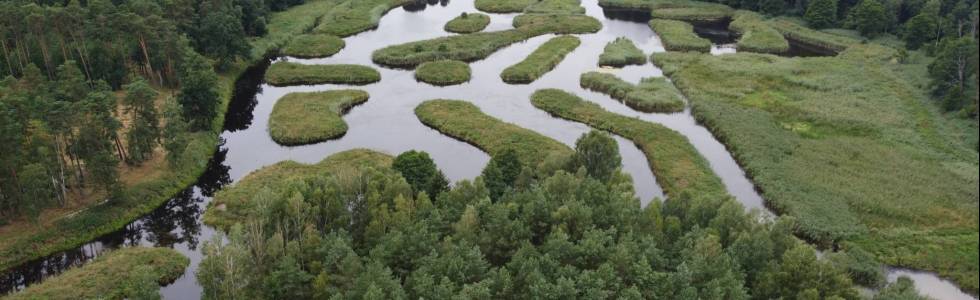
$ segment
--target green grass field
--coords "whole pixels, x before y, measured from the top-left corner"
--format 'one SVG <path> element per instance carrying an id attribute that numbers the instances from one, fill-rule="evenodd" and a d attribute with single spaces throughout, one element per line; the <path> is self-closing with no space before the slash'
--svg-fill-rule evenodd
<path id="1" fill-rule="evenodd" d="M 767 53 L 778 54 L 787 52 L 790 48 L 788 41 L 783 36 L 780 32 L 770 26 L 759 14 L 748 11 L 737 11 L 733 20 L 730 24 L 729 28 L 740 35 L 736 45 L 737 49 L 748 52 Z"/>
<path id="2" fill-rule="evenodd" d="M 130 247 L 116 250 L 106 253 L 82 266 L 70 269 L 61 274 L 51 277 L 20 292 L 10 295 L 3 299 L 121 299 L 134 297 L 133 289 L 138 287 L 147 288 L 159 288 L 157 284 L 169 283 L 184 274 L 184 269 L 189 265 L 190 260 L 173 249 L 161 248 Z"/>
<path id="3" fill-rule="evenodd" d="M 471 72 L 469 65 L 465 62 L 450 60 L 442 60 L 440 61 L 427 62 L 420 65 L 415 71 L 415 78 L 420 81 L 431 84 L 440 86 L 444 86 L 460 84 L 470 80 Z"/>
<path id="4" fill-rule="evenodd" d="M 443 29 L 448 32 L 464 34 L 478 32 L 486 28 L 490 22 L 490 18 L 488 15 L 479 13 L 465 13 L 464 13 L 446 23 Z"/>
<path id="5" fill-rule="evenodd" d="M 331 90 L 333 91 L 315 92 L 289 93 L 278 100 L 274 106 L 269 121 L 269 132 L 273 140 L 280 144 L 287 145 L 298 145 L 315 143 L 343 136 L 348 128 L 341 116 L 352 107 L 367 101 L 369 97 L 368 93 L 360 90 Z"/>
<path id="6" fill-rule="evenodd" d="M 606 45 L 602 54 L 600 55 L 598 64 L 601 66 L 622 67 L 628 65 L 642 65 L 647 63 L 646 55 L 629 39 L 625 37 L 620 37 L 610 42 Z"/>
<path id="7" fill-rule="evenodd" d="M 305 34 L 294 37 L 282 50 L 282 54 L 295 57 L 304 58 L 315 58 L 332 56 L 342 50 L 345 46 L 344 40 L 332 35 L 318 34 Z"/>
<path id="8" fill-rule="evenodd" d="M 562 162 L 573 154 L 572 149 L 565 145 L 548 137 L 527 129 L 500 120 L 485 114 L 476 106 L 468 102 L 459 100 L 428 100 L 414 109 L 416 115 L 422 123 L 444 134 L 471 144 L 493 156 L 498 155 L 507 150 L 517 151 L 520 161 L 540 167 L 545 164 L 556 162 Z"/>
<path id="9" fill-rule="evenodd" d="M 671 51 L 686 51 L 709 52 L 712 44 L 709 40 L 699 37 L 694 31 L 693 25 L 682 21 L 659 19 L 654 19 L 649 22 L 649 25 L 660 38 L 666 50 Z"/>
<path id="10" fill-rule="evenodd" d="M 319 19 L 319 24 L 313 31 L 316 33 L 327 34 L 342 37 L 347 37 L 358 33 L 376 28 L 378 25 L 382 16 L 392 9 L 410 2 L 407 0 L 347 0 L 330 8 L 330 10 Z"/>
<path id="11" fill-rule="evenodd" d="M 606 94 L 615 99 L 623 101 L 626 105 L 636 110 L 646 112 L 677 112 L 684 110 L 685 104 L 680 94 L 672 84 L 663 78 L 651 77 L 642 79 L 638 85 L 627 82 L 611 74 L 596 72 L 590 72 L 580 75 L 580 85 L 584 88 Z"/>
<path id="12" fill-rule="evenodd" d="M 310 65 L 288 62 L 278 62 L 271 65 L 266 72 L 265 79 L 267 83 L 276 86 L 307 85 L 318 84 L 346 84 L 361 85 L 368 84 L 380 81 L 380 73 L 376 70 L 368 66 L 339 64 L 335 65 Z"/>
<path id="13" fill-rule="evenodd" d="M 575 50 L 581 43 L 580 39 L 574 36 L 558 36 L 547 41 L 530 54 L 522 61 L 515 64 L 505 69 L 501 74 L 502 81 L 512 84 L 527 84 L 536 80 L 548 72 L 554 69 L 565 57 L 568 54 Z"/>
<path id="14" fill-rule="evenodd" d="M 669 197 L 678 197 L 684 194 L 695 197 L 705 197 L 710 200 L 728 195 L 720 180 L 710 168 L 708 164 L 683 135 L 660 125 L 606 111 L 596 104 L 584 100 L 573 94 L 557 89 L 544 89 L 536 92 L 531 97 L 532 105 L 557 117 L 583 123 L 597 129 L 607 131 L 633 141 L 644 153 L 659 184 Z"/>
<path id="15" fill-rule="evenodd" d="M 837 57 L 785 58 L 768 55 L 740 54 L 715 57 L 680 53 L 655 54 L 655 60 L 692 102 L 695 117 L 729 148 L 760 190 L 770 206 L 780 213 L 796 217 L 803 236 L 822 245 L 845 244 L 862 247 L 886 264 L 937 272 L 973 292 L 977 292 L 978 257 L 978 157 L 971 141 L 955 137 L 970 135 L 959 130 L 977 130 L 968 120 L 950 119 L 938 113 L 926 95 L 895 72 L 886 47 L 857 45 Z"/>
<path id="16" fill-rule="evenodd" d="M 523 12 L 525 8 L 535 2 L 535 0 L 477 0 L 473 3 L 478 10 L 490 13 L 516 13 Z"/>

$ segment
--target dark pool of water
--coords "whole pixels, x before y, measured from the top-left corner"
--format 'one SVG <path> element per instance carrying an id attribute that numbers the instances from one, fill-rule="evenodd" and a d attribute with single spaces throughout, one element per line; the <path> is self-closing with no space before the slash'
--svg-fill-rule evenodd
<path id="1" fill-rule="evenodd" d="M 605 95 L 579 88 L 579 75 L 588 71 L 610 72 L 634 83 L 645 77 L 663 76 L 661 71 L 651 64 L 614 69 L 597 69 L 597 60 L 605 44 L 621 36 L 629 37 L 646 53 L 665 51 L 659 39 L 642 20 L 625 16 L 611 17 L 598 6 L 595 0 L 582 1 L 589 15 L 601 20 L 604 26 L 598 34 L 580 35 L 583 43 L 554 70 L 530 85 L 507 85 L 498 76 L 504 68 L 521 60 L 553 35 L 541 36 L 507 47 L 485 59 L 471 64 L 472 78 L 469 83 L 448 87 L 438 87 L 416 82 L 412 71 L 388 69 L 373 65 L 370 52 L 389 45 L 449 35 L 441 29 L 447 21 L 463 12 L 475 12 L 472 1 L 427 0 L 387 13 L 378 29 L 347 38 L 345 49 L 333 57 L 321 59 L 276 58 L 307 64 L 351 63 L 376 66 L 382 74 L 381 82 L 364 86 L 317 85 L 290 87 L 274 87 L 262 83 L 262 75 L 268 65 L 264 63 L 250 68 L 236 84 L 236 92 L 227 115 L 221 145 L 199 181 L 153 212 L 120 230 L 78 248 L 25 264 L 0 277 L 0 292 L 16 290 L 92 259 L 107 249 L 137 245 L 171 247 L 191 258 L 191 265 L 179 279 L 161 290 L 166 299 L 199 299 L 202 291 L 193 275 L 202 257 L 200 243 L 214 237 L 216 230 L 201 223 L 200 217 L 215 191 L 262 167 L 287 159 L 313 164 L 334 153 L 357 148 L 367 148 L 395 155 L 408 150 L 428 151 L 440 168 L 453 182 L 477 177 L 490 158 L 477 148 L 441 134 L 423 125 L 414 115 L 414 108 L 425 100 L 441 98 L 471 101 L 489 115 L 537 132 L 571 146 L 578 137 L 591 129 L 582 124 L 554 118 L 530 105 L 529 97 L 536 89 L 559 88 L 572 92 L 613 112 L 661 124 L 684 135 L 705 158 L 731 194 L 748 208 L 765 210 L 762 199 L 723 145 L 693 119 L 689 111 L 670 114 L 655 114 L 638 112 Z M 369 101 L 352 109 L 344 118 L 350 129 L 342 138 L 322 143 L 292 147 L 278 145 L 268 136 L 267 123 L 272 107 L 279 98 L 290 92 L 320 91 L 341 88 L 363 89 L 371 94 Z M 616 137 L 623 160 L 623 169 L 632 176 L 638 197 L 643 204 L 664 195 L 642 152 L 628 140 Z M 492 14 L 488 31 L 510 29 L 514 14 Z M 717 44 L 712 49 L 713 54 L 733 53 L 735 48 Z"/>

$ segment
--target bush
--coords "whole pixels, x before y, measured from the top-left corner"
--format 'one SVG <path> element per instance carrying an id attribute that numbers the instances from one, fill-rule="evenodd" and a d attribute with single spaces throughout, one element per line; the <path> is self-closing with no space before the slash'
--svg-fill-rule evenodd
<path id="1" fill-rule="evenodd" d="M 518 13 L 524 11 L 525 8 L 535 2 L 535 0 L 476 0 L 474 4 L 478 10 L 490 13 Z"/>
<path id="2" fill-rule="evenodd" d="M 337 64 L 335 65 L 310 65 L 288 62 L 278 62 L 273 64 L 267 69 L 265 77 L 266 82 L 275 86 L 307 85 L 318 84 L 348 84 L 361 85 L 368 84 L 380 81 L 380 73 L 376 70 L 370 67 L 358 65 Z"/>
<path id="3" fill-rule="evenodd" d="M 440 60 L 442 61 L 425 62 L 418 67 L 415 72 L 415 78 L 420 81 L 435 85 L 442 86 L 461 84 L 470 80 L 470 68 L 467 63 L 453 60 Z"/>
<path id="4" fill-rule="evenodd" d="M 809 4 L 803 17 L 807 22 L 810 27 L 817 29 L 832 27 L 836 24 L 837 20 L 838 6 L 838 0 L 812 0 Z"/>
<path id="5" fill-rule="evenodd" d="M 615 99 L 623 101 L 627 105 L 634 109 L 645 112 L 677 112 L 683 110 L 685 104 L 680 94 L 672 85 L 663 78 L 652 77 L 643 79 L 639 85 L 634 85 L 611 74 L 595 72 L 583 73 L 580 79 L 580 84 L 584 88 L 606 94 Z"/>
<path id="6" fill-rule="evenodd" d="M 741 51 L 776 54 L 788 52 L 790 46 L 787 40 L 783 37 L 781 33 L 770 26 L 758 14 L 747 11 L 739 11 L 735 14 L 735 18 L 728 27 L 740 35 L 739 39 L 736 46 Z"/>
<path id="7" fill-rule="evenodd" d="M 333 7 L 319 20 L 319 25 L 312 32 L 317 33 L 332 35 L 340 37 L 347 37 L 368 30 L 376 28 L 380 22 L 380 18 L 391 9 L 412 2 L 408 0 L 348 0 Z"/>
<path id="8" fill-rule="evenodd" d="M 416 193 L 426 192 L 431 198 L 435 198 L 443 192 L 449 189 L 449 185 L 448 181 L 444 175 L 437 167 L 434 161 L 429 157 L 428 153 L 411 150 L 398 155 L 394 160 L 392 164 L 392 168 L 400 173 L 411 186 Z"/>
<path id="9" fill-rule="evenodd" d="M 625 37 L 619 37 L 607 44 L 599 58 L 599 65 L 603 66 L 622 67 L 628 65 L 642 65 L 647 63 L 646 55 L 639 49 L 635 45 L 631 40 Z"/>
<path id="10" fill-rule="evenodd" d="M 300 145 L 320 142 L 342 136 L 346 133 L 348 128 L 341 116 L 352 107 L 365 102 L 369 97 L 368 93 L 360 90 L 333 90 L 320 92 L 289 93 L 277 101 L 273 108 L 269 121 L 269 132 L 273 140 L 280 144 L 287 145 Z"/>
<path id="11" fill-rule="evenodd" d="M 855 283 L 868 287 L 875 288 L 882 287 L 886 282 L 882 264 L 871 254 L 857 247 L 851 247 L 845 251 L 827 254 L 828 259 L 839 268 L 846 271 Z"/>
<path id="12" fill-rule="evenodd" d="M 481 31 L 488 26 L 490 22 L 490 18 L 488 15 L 479 13 L 464 13 L 462 15 L 451 20 L 444 25 L 444 30 L 448 32 L 465 34 L 477 32 Z"/>
<path id="13" fill-rule="evenodd" d="M 710 52 L 711 46 L 711 42 L 696 35 L 691 24 L 682 21 L 656 19 L 649 21 L 649 25 L 660 38 L 666 50 L 671 51 L 685 51 Z"/>
<path id="14" fill-rule="evenodd" d="M 295 57 L 304 58 L 311 58 L 328 57 L 337 53 L 345 47 L 344 40 L 335 36 L 322 34 L 305 34 L 294 37 L 282 50 L 282 54 Z"/>
<path id="15" fill-rule="evenodd" d="M 505 69 L 501 74 L 503 81 L 511 84 L 518 83 L 526 84 L 534 81 L 553 69 L 563 60 L 566 55 L 578 47 L 581 43 L 579 38 L 572 36 L 560 36 L 551 39 L 543 44 L 522 61 Z"/>
<path id="16" fill-rule="evenodd" d="M 855 29 L 865 36 L 874 37 L 888 30 L 891 19 L 883 4 L 877 0 L 863 0 L 857 5 L 849 10 L 848 18 L 846 23 L 847 27 Z"/>

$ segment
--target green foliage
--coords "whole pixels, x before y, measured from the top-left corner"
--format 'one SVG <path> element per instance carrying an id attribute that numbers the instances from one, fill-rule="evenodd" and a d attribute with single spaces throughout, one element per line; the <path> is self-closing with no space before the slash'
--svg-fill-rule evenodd
<path id="1" fill-rule="evenodd" d="M 488 190 L 490 198 L 494 200 L 499 200 L 505 193 L 513 188 L 522 170 L 523 166 L 517 152 L 513 149 L 506 149 L 501 154 L 491 157 L 491 160 L 481 173 L 481 176 Z"/>
<path id="2" fill-rule="evenodd" d="M 885 275 L 883 271 L 883 267 L 874 256 L 858 247 L 851 247 L 845 251 L 827 254 L 828 260 L 847 272 L 855 283 L 868 287 L 882 287 L 885 283 Z"/>
<path id="3" fill-rule="evenodd" d="M 477 0 L 473 3 L 478 10 L 490 13 L 516 13 L 523 12 L 525 8 L 535 2 L 535 0 Z"/>
<path id="4" fill-rule="evenodd" d="M 524 9 L 524 14 L 584 14 L 586 9 L 580 5 L 580 0 L 538 0 Z"/>
<path id="5" fill-rule="evenodd" d="M 903 39 L 907 48 L 911 50 L 915 50 L 920 48 L 927 43 L 936 40 L 939 27 L 937 20 L 939 16 L 927 13 L 921 13 L 909 19 L 904 25 L 904 28 L 902 32 Z"/>
<path id="6" fill-rule="evenodd" d="M 706 53 L 710 51 L 711 44 L 709 40 L 700 37 L 696 35 L 691 24 L 681 21 L 661 19 L 654 19 L 649 22 L 649 25 L 660 38 L 666 50 L 671 51 L 694 51 Z"/>
<path id="7" fill-rule="evenodd" d="M 292 39 L 309 33 L 309 31 L 317 25 L 320 18 L 334 6 L 340 4 L 341 0 L 311 0 L 284 11 L 280 11 L 270 14 L 267 18 L 267 25 L 268 33 L 261 37 L 251 41 L 252 49 L 250 56 L 253 59 L 259 59 L 271 55 L 275 55 L 277 51 L 288 44 Z M 295 1 L 293 0 L 276 0 L 279 1 Z"/>
<path id="8" fill-rule="evenodd" d="M 955 39 L 947 39 L 942 42 L 935 60 L 927 67 L 934 94 L 942 97 L 943 106 L 946 111 L 956 111 L 968 106 L 972 100 L 966 92 L 969 88 L 969 84 L 976 81 L 977 59 L 977 42 L 972 38 L 966 37 Z"/>
<path id="9" fill-rule="evenodd" d="M 833 55 L 843 51 L 848 47 L 859 43 L 860 41 L 852 38 L 814 30 L 790 21 L 777 19 L 769 22 L 771 26 L 781 33 L 789 41 L 825 52 L 829 52 Z"/>
<path id="10" fill-rule="evenodd" d="M 294 37 L 282 50 L 282 54 L 284 55 L 302 58 L 316 58 L 332 56 L 342 50 L 346 45 L 343 39 L 331 35 L 321 34 L 305 34 Z"/>
<path id="11" fill-rule="evenodd" d="M 625 37 L 617 37 L 614 41 L 608 42 L 599 58 L 598 66 L 603 66 L 622 67 L 628 65 L 643 65 L 647 63 L 646 55 L 639 49 L 635 45 L 631 40 Z"/>
<path id="12" fill-rule="evenodd" d="M 443 133 L 471 144 L 489 153 L 491 157 L 503 154 L 507 149 L 516 151 L 521 162 L 528 162 L 528 167 L 537 168 L 544 164 L 563 161 L 572 155 L 572 150 L 563 144 L 545 136 L 484 114 L 478 107 L 468 102 L 457 100 L 431 100 L 422 103 L 415 109 L 415 113 L 422 123 Z"/>
<path id="13" fill-rule="evenodd" d="M 838 2 L 840 0 L 814 0 L 809 2 L 807 9 L 803 17 L 804 19 L 810 27 L 817 29 L 832 27 L 837 24 Z"/>
<path id="14" fill-rule="evenodd" d="M 598 5 L 604 8 L 614 9 L 637 10 L 645 10 L 649 11 L 654 6 L 654 1 L 650 0 L 599 0 Z"/>
<path id="15" fill-rule="evenodd" d="M 481 31 L 488 26 L 490 22 L 490 18 L 488 15 L 480 13 L 464 13 L 459 16 L 451 20 L 444 25 L 444 30 L 448 32 L 464 34 L 477 32 Z"/>
<path id="16" fill-rule="evenodd" d="M 847 27 L 858 30 L 861 34 L 870 37 L 875 37 L 889 29 L 891 18 L 888 12 L 882 3 L 877 0 L 862 0 L 859 4 L 850 10 L 846 22 Z"/>
<path id="17" fill-rule="evenodd" d="M 754 296 L 765 299 L 786 299 L 790 298 L 803 299 L 861 299 L 845 273 L 835 269 L 831 263 L 818 260 L 813 249 L 804 245 L 798 245 L 784 252 L 780 266 L 770 265 L 762 274 L 760 279 L 754 287 Z"/>
<path id="18" fill-rule="evenodd" d="M 470 80 L 471 72 L 469 65 L 464 62 L 452 60 L 441 60 L 422 63 L 415 71 L 415 78 L 420 81 L 439 86 L 457 85 L 466 82 Z"/>
<path id="19" fill-rule="evenodd" d="M 736 46 L 741 51 L 777 54 L 786 52 L 790 49 L 790 45 L 780 32 L 773 28 L 758 14 L 746 11 L 736 12 L 734 21 L 730 23 L 729 28 L 740 35 L 739 39 Z"/>
<path id="20" fill-rule="evenodd" d="M 378 25 L 382 16 L 390 10 L 410 2 L 403 0 L 347 0 L 334 6 L 324 15 L 319 19 L 319 24 L 313 31 L 314 33 L 331 35 L 341 37 L 347 37 L 358 33 L 376 28 Z"/>
<path id="21" fill-rule="evenodd" d="M 677 112 L 684 110 L 685 104 L 678 90 L 663 78 L 651 77 L 642 79 L 639 85 L 626 82 L 612 74 L 596 72 L 589 72 L 581 75 L 580 84 L 584 88 L 606 94 L 615 99 L 623 101 L 626 105 L 634 109 L 645 112 Z"/>
<path id="22" fill-rule="evenodd" d="M 622 165 L 616 141 L 606 133 L 593 130 L 579 138 L 576 142 L 576 152 L 572 159 L 572 168 L 584 167 L 588 175 L 601 181 L 608 181 L 617 173 Z"/>
<path id="23" fill-rule="evenodd" d="M 928 300 L 929 298 L 920 295 L 916 289 L 912 280 L 905 276 L 901 276 L 894 282 L 889 284 L 873 297 L 874 300 Z"/>
<path id="24" fill-rule="evenodd" d="M 208 61 L 202 56 L 190 50 L 185 50 L 178 77 L 181 83 L 180 91 L 177 98 L 183 110 L 183 118 L 188 121 L 192 130 L 198 131 L 210 129 L 212 122 L 218 114 L 218 107 L 221 101 L 217 86 L 218 78 Z"/>
<path id="25" fill-rule="evenodd" d="M 278 62 L 271 65 L 267 70 L 265 76 L 266 83 L 276 86 L 307 85 L 318 84 L 343 84 L 364 85 L 380 81 L 380 73 L 372 67 L 349 64 L 317 65 L 311 65 L 289 62 Z"/>
<path id="26" fill-rule="evenodd" d="M 596 19 L 587 15 L 571 14 L 521 14 L 514 18 L 512 22 L 513 26 L 534 36 L 552 33 L 555 34 L 579 34 L 596 33 L 602 28 L 602 24 Z"/>
<path id="27" fill-rule="evenodd" d="M 287 145 L 300 145 L 320 142 L 339 137 L 345 134 L 348 128 L 341 116 L 353 107 L 367 101 L 369 97 L 368 93 L 360 90 L 331 90 L 329 91 L 317 92 L 289 93 L 278 100 L 274 106 L 269 121 L 269 132 L 273 140 L 280 144 Z"/>
<path id="28" fill-rule="evenodd" d="M 171 282 L 181 276 L 191 261 L 171 248 L 151 248 L 133 247 L 111 251 L 82 266 L 70 269 L 61 274 L 29 287 L 23 291 L 10 295 L 9 299 L 148 299 L 142 297 L 158 298 L 159 284 Z"/>
<path id="29" fill-rule="evenodd" d="M 731 18 L 734 11 L 732 8 L 722 4 L 693 1 L 668 1 L 659 5 L 654 5 L 651 14 L 652 18 L 659 19 L 682 21 L 697 24 L 714 24 L 727 22 Z"/>
<path id="30" fill-rule="evenodd" d="M 128 113 L 131 114 L 131 122 L 130 129 L 127 133 L 127 150 L 130 162 L 139 163 L 149 159 L 158 143 L 161 134 L 159 124 L 159 119 L 155 103 L 158 93 L 145 82 L 141 80 L 125 86 L 126 94 L 124 101 Z"/>
<path id="31" fill-rule="evenodd" d="M 394 160 L 392 164 L 392 168 L 400 173 L 403 178 L 411 185 L 413 190 L 417 193 L 425 192 L 431 197 L 436 197 L 443 192 L 449 189 L 448 181 L 444 175 L 437 167 L 433 160 L 429 157 L 428 153 L 411 150 L 398 155 Z"/>
<path id="32" fill-rule="evenodd" d="M 203 4 L 201 10 L 202 15 L 196 26 L 193 44 L 201 53 L 216 60 L 218 69 L 225 70 L 238 58 L 247 56 L 250 52 L 250 45 L 246 39 L 245 30 L 241 22 L 241 8 L 233 5 L 231 1 L 210 1 Z"/>
<path id="33" fill-rule="evenodd" d="M 533 82 L 556 67 L 564 58 L 569 53 L 575 50 L 581 43 L 580 39 L 574 36 L 563 35 L 549 40 L 543 44 L 530 54 L 522 61 L 507 68 L 500 74 L 504 82 L 515 84 L 515 83 L 526 84 Z"/>

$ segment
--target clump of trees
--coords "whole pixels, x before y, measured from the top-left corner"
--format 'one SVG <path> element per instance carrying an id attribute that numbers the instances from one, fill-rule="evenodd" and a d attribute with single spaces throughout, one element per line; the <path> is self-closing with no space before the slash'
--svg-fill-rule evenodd
<path id="1" fill-rule="evenodd" d="M 643 209 L 633 194 L 631 179 L 622 173 L 615 142 L 606 134 L 590 133 L 577 142 L 577 153 L 567 169 L 538 177 L 514 155 L 497 155 L 475 181 L 463 181 L 433 197 L 417 192 L 419 184 L 434 175 L 425 156 L 416 151 L 401 155 L 395 168 L 354 168 L 283 183 L 280 193 L 265 189 L 253 196 L 256 216 L 231 227 L 226 244 L 220 237 L 205 246 L 206 257 L 196 273 L 207 300 L 243 297 L 270 299 L 428 299 L 471 298 L 704 299 L 858 299 L 846 272 L 830 262 L 817 260 L 814 249 L 792 236 L 795 226 L 792 218 L 763 221 L 731 199 L 686 194 L 666 202 L 655 201 Z M 489 186 L 503 183 L 503 192 L 495 197 Z"/>

